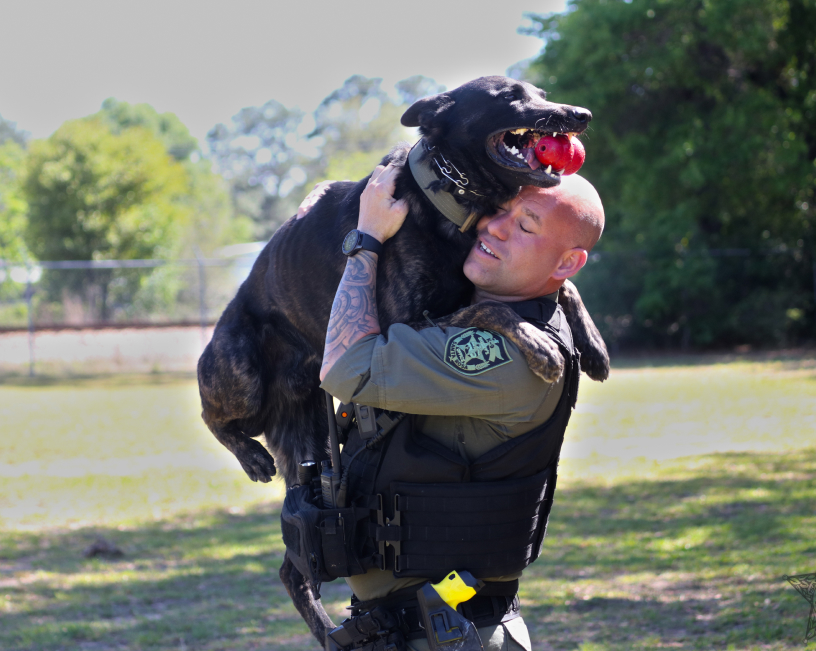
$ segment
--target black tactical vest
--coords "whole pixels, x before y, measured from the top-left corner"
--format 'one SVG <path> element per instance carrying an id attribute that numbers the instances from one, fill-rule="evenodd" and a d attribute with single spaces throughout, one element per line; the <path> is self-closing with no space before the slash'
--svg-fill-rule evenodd
<path id="1" fill-rule="evenodd" d="M 557 466 L 564 435 L 577 395 L 580 361 L 562 310 L 555 302 L 544 298 L 511 305 L 520 315 L 550 335 L 558 344 L 565 359 L 565 380 L 562 396 L 552 416 L 543 424 L 492 449 L 470 463 L 420 432 L 411 416 L 402 421 L 382 443 L 368 450 L 357 429 L 352 429 L 341 456 L 343 468 L 348 470 L 349 508 L 332 510 L 317 524 L 317 551 L 309 552 L 301 545 L 295 554 L 293 523 L 306 535 L 305 528 L 284 513 L 284 539 L 296 566 L 305 564 L 308 552 L 312 579 L 317 580 L 360 574 L 372 567 L 391 569 L 396 577 L 424 577 L 437 581 L 453 569 L 466 569 L 479 579 L 517 574 L 539 557 L 555 490 Z M 283 511 L 300 508 L 291 502 Z"/>

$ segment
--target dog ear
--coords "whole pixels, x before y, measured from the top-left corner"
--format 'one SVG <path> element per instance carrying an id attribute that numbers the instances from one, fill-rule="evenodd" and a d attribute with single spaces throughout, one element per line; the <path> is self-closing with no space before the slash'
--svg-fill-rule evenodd
<path id="1" fill-rule="evenodd" d="M 429 128 L 432 121 L 448 109 L 455 104 L 455 100 L 450 96 L 446 94 L 439 94 L 418 100 L 408 108 L 401 118 L 401 125 L 408 127 L 418 127 Z"/>

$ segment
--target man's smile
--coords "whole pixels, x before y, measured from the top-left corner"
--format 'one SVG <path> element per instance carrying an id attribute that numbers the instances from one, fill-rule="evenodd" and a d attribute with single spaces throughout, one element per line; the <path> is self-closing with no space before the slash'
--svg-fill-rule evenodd
<path id="1" fill-rule="evenodd" d="M 476 247 L 479 252 L 490 256 L 494 258 L 499 259 L 499 258 L 480 238 L 477 242 Z"/>

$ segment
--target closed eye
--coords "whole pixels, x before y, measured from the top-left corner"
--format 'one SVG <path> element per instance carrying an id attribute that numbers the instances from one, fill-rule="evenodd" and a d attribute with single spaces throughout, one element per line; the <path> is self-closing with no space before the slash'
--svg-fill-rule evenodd
<path id="1" fill-rule="evenodd" d="M 523 232 L 528 233 L 532 233 L 532 231 L 530 231 L 524 228 L 524 226 L 520 224 L 520 227 Z"/>

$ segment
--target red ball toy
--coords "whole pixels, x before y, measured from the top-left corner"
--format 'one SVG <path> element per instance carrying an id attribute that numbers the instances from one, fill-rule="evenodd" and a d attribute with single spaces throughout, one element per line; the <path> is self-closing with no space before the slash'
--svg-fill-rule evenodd
<path id="1" fill-rule="evenodd" d="M 563 170 L 562 175 L 573 174 L 579 170 L 585 159 L 585 150 L 581 142 L 576 138 L 572 138 L 562 134 L 543 136 L 536 144 L 535 149 L 536 157 L 543 166 L 552 166 L 553 170 Z"/>
<path id="2" fill-rule="evenodd" d="M 581 141 L 576 138 L 572 138 L 571 141 L 573 146 L 572 153 L 572 158 L 568 166 L 564 170 L 563 175 L 568 175 L 576 173 L 584 163 L 586 155 L 585 149 Z"/>
<path id="3" fill-rule="evenodd" d="M 556 136 L 547 135 L 543 137 L 536 143 L 535 150 L 536 157 L 543 166 L 547 166 L 551 165 L 554 170 L 560 170 L 565 168 L 571 162 L 572 156 L 572 144 L 567 136 L 560 134 Z"/>

